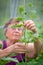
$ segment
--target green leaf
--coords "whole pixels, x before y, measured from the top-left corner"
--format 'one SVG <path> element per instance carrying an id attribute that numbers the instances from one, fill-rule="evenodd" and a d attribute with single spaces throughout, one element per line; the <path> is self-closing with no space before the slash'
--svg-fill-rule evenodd
<path id="1" fill-rule="evenodd" d="M 29 7 L 33 7 L 33 5 L 31 2 L 29 3 L 28 4 Z"/>
<path id="2" fill-rule="evenodd" d="M 22 13 L 24 10 L 24 6 L 19 6 L 19 13 Z"/>
<path id="3" fill-rule="evenodd" d="M 4 60 L 9 61 L 19 62 L 16 58 L 5 57 L 0 59 Z"/>
<path id="4" fill-rule="evenodd" d="M 32 13 L 28 16 L 30 16 L 30 18 L 38 18 L 38 16 L 34 13 Z"/>
<path id="5" fill-rule="evenodd" d="M 23 24 L 16 24 L 10 27 L 14 28 L 19 28 L 23 26 Z"/>
<path id="6" fill-rule="evenodd" d="M 35 38 L 39 38 L 39 34 L 33 34 L 34 39 Z"/>
<path id="7" fill-rule="evenodd" d="M 22 62 L 17 64 L 15 65 L 27 65 L 27 62 Z"/>
<path id="8" fill-rule="evenodd" d="M 2 48 L 2 44 L 0 44 L 0 50 Z"/>
<path id="9" fill-rule="evenodd" d="M 16 20 L 19 21 L 24 21 L 24 18 L 20 17 L 17 17 Z"/>
<path id="10" fill-rule="evenodd" d="M 27 65 L 42 65 L 40 63 L 34 60 L 33 60 L 29 62 L 28 61 Z"/>

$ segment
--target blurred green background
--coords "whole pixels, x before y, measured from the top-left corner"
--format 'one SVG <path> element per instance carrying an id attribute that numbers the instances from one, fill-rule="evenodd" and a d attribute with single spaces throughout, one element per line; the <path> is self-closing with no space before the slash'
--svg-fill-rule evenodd
<path id="1" fill-rule="evenodd" d="M 3 28 L 1 28 L 1 26 L 4 26 L 6 22 L 8 22 L 10 18 L 19 16 L 18 11 L 19 6 L 24 6 L 26 12 L 25 15 L 26 13 L 25 19 L 33 19 L 31 20 L 35 21 L 37 27 L 39 27 L 41 33 L 42 32 L 43 34 L 43 30 L 40 29 L 43 29 L 42 26 L 43 28 L 43 0 L 0 0 L 0 38 L 2 40 L 7 39 L 5 37 Z M 41 27 L 40 28 L 40 26 L 41 26 Z"/>

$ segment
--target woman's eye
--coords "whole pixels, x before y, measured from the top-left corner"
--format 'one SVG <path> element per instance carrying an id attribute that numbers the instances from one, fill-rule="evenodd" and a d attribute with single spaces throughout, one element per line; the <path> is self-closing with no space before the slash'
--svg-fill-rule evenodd
<path id="1" fill-rule="evenodd" d="M 18 28 L 18 30 L 21 30 L 21 28 Z"/>
<path id="2" fill-rule="evenodd" d="M 11 28 L 14 30 L 15 30 L 15 28 Z"/>
<path id="3" fill-rule="evenodd" d="M 19 28 L 19 30 L 22 30 L 24 28 Z"/>

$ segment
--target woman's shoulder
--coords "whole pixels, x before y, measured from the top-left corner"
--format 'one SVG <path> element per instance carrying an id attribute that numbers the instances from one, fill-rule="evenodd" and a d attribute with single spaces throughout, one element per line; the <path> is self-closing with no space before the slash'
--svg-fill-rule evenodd
<path id="1" fill-rule="evenodd" d="M 0 40 L 0 44 L 2 45 L 2 49 L 5 49 L 7 47 L 7 43 L 6 40 Z"/>
<path id="2" fill-rule="evenodd" d="M 3 45 L 2 40 L 0 40 L 0 49 L 2 49 Z"/>
<path id="3" fill-rule="evenodd" d="M 2 40 L 0 40 L 0 44 L 2 44 Z"/>
<path id="4" fill-rule="evenodd" d="M 6 42 L 6 40 L 0 40 L 0 44 L 3 44 L 1 43 Z"/>
<path id="5" fill-rule="evenodd" d="M 6 48 L 7 46 L 6 40 L 0 40 L 0 45 L 2 45 L 2 48 Z"/>

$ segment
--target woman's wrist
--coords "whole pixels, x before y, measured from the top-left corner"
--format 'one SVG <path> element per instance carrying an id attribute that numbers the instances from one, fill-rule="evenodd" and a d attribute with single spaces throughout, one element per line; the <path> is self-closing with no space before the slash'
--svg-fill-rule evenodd
<path id="1" fill-rule="evenodd" d="M 9 52 L 14 52 L 14 44 L 10 46 L 10 48 Z"/>

